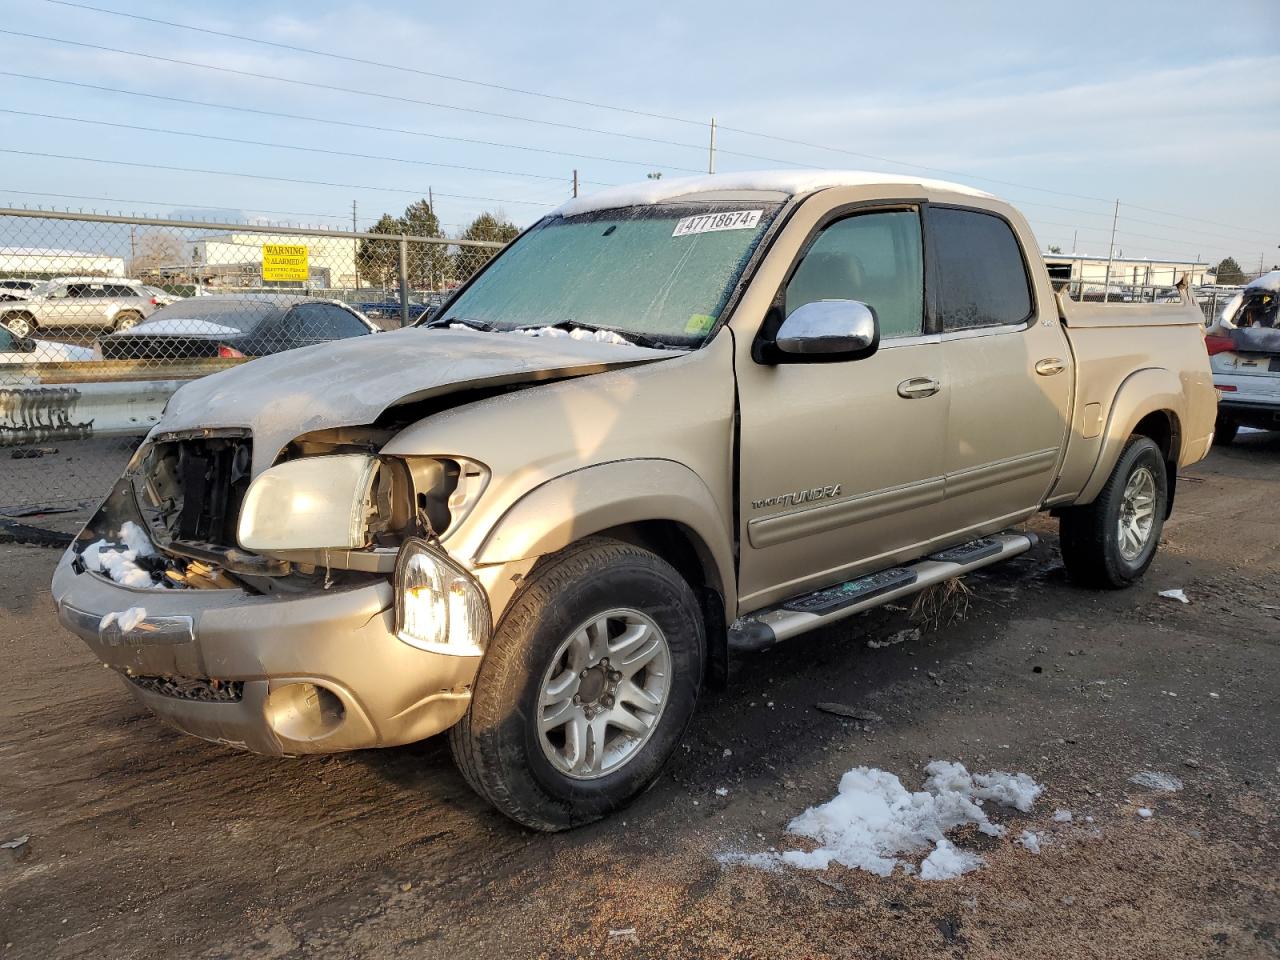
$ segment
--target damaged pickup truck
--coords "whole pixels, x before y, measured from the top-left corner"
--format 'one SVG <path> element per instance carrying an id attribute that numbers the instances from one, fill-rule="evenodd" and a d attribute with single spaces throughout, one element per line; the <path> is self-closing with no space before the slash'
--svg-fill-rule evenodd
<path id="1" fill-rule="evenodd" d="M 1178 304 L 1087 304 L 1056 297 L 1026 221 L 1006 202 L 961 186 L 879 174 L 786 172 L 658 181 L 571 201 L 527 230 L 420 327 L 267 357 L 183 387 L 57 569 L 52 586 L 60 617 L 155 715 L 189 734 L 266 754 L 294 755 L 406 744 L 444 731 L 469 784 L 512 819 L 548 831 L 593 821 L 629 802 L 654 779 L 684 733 L 703 685 L 724 678 L 729 654 L 763 648 L 1027 550 L 1034 535 L 1010 529 L 1042 510 L 1058 516 L 1067 571 L 1080 583 L 1117 589 L 1136 581 L 1152 562 L 1181 468 L 1207 455 L 1216 412 L 1200 314 L 1184 288 Z"/>

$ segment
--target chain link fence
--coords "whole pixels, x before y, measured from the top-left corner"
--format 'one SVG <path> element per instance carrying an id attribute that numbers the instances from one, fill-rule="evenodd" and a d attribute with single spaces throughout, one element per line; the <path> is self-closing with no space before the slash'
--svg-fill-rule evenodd
<path id="1" fill-rule="evenodd" d="M 138 441 L 158 419 L 168 397 L 186 381 L 267 355 L 406 326 L 427 317 L 503 245 L 491 242 L 289 227 L 66 213 L 0 208 L 0 516 L 21 517 L 93 504 L 106 493 Z"/>

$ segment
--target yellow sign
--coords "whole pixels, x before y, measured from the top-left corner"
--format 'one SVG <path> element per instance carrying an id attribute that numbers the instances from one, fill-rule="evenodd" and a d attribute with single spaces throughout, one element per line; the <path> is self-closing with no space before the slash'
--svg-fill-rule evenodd
<path id="1" fill-rule="evenodd" d="M 262 280 L 267 281 L 305 281 L 309 280 L 308 249 L 307 245 L 270 244 L 262 244 Z"/>

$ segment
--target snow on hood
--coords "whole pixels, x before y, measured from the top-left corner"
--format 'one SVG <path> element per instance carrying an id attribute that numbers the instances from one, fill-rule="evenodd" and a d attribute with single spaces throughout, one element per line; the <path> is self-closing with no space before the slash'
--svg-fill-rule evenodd
<path id="1" fill-rule="evenodd" d="M 584 375 L 681 355 L 676 351 L 561 337 L 532 337 L 440 329 L 411 328 L 373 337 L 358 337 L 266 356 L 190 383 L 173 395 L 153 434 L 215 428 L 248 428 L 254 436 L 253 469 L 255 474 L 271 464 L 280 450 L 299 435 L 320 429 L 371 424 L 389 406 L 469 388 Z"/>
<path id="2" fill-rule="evenodd" d="M 239 336 L 244 333 L 241 329 L 200 319 L 192 318 L 169 317 L 145 322 L 130 330 L 122 332 L 117 336 L 128 336 L 162 334 L 172 334 L 202 336 Z"/>
<path id="3" fill-rule="evenodd" d="M 967 186 L 949 182 L 906 175 L 846 170 L 780 170 L 730 173 L 644 181 L 612 187 L 567 201 L 555 210 L 552 215 L 569 216 L 619 207 L 663 203 L 689 195 L 717 191 L 767 191 L 795 195 L 835 186 L 912 185 L 933 189 L 940 189 L 993 199 L 993 195 Z"/>

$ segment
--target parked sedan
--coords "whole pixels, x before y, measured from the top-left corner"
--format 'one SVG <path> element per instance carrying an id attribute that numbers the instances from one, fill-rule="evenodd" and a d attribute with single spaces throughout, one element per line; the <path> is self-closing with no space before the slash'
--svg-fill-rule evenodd
<path id="1" fill-rule="evenodd" d="M 157 310 L 148 320 L 131 329 L 107 335 L 99 340 L 99 351 L 105 359 L 173 360 L 218 357 L 255 357 L 320 343 L 378 332 L 378 328 L 357 311 L 338 301 L 310 299 L 291 295 L 254 294 L 206 296 L 182 300 Z"/>

